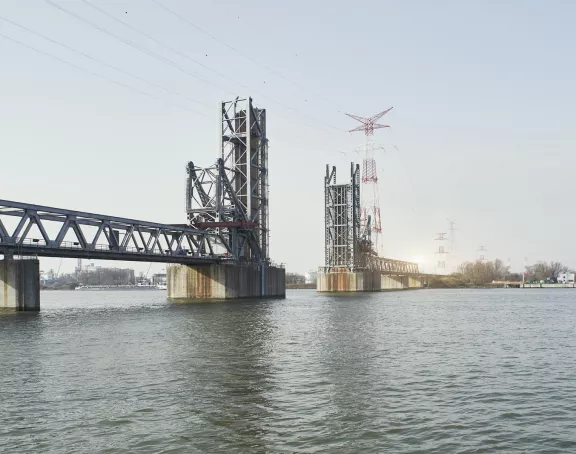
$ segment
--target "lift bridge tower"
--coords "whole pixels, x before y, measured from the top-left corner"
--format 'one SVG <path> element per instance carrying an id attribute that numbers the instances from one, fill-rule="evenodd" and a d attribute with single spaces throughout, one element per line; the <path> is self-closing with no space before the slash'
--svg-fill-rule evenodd
<path id="1" fill-rule="evenodd" d="M 219 264 L 213 266 L 208 281 L 204 280 L 206 269 L 184 270 L 182 280 L 193 281 L 196 287 L 204 285 L 207 291 L 199 297 L 277 296 L 284 293 L 284 269 L 271 264 L 269 256 L 269 230 L 268 139 L 266 133 L 266 110 L 255 106 L 251 98 L 239 98 L 221 103 L 219 156 L 215 164 L 209 167 L 200 167 L 190 161 L 187 166 L 186 197 L 186 210 L 189 225 L 212 233 L 202 246 L 200 250 L 208 250 L 220 259 Z M 189 297 L 190 292 L 188 288 L 184 293 Z M 225 288 L 215 292 L 215 288 Z"/>
<path id="2" fill-rule="evenodd" d="M 187 165 L 186 206 L 189 225 L 217 233 L 218 244 L 208 244 L 208 247 L 216 248 L 226 257 L 233 260 L 252 261 L 260 263 L 269 261 L 268 182 L 268 140 L 266 134 L 266 109 L 255 108 L 251 98 L 237 99 L 233 101 L 223 102 L 221 113 L 220 155 L 214 166 L 206 168 L 196 166 L 192 161 Z"/>
<path id="3" fill-rule="evenodd" d="M 361 178 L 359 165 L 351 163 L 350 178 L 347 183 L 338 183 L 336 177 L 336 168 L 327 166 L 324 180 L 325 198 L 325 264 L 318 271 L 317 289 L 321 292 L 343 292 L 397 290 L 422 287 L 425 279 L 419 271 L 417 263 L 407 262 L 379 257 L 375 249 L 372 238 L 372 218 L 369 213 L 363 223 L 361 204 Z"/>
<path id="4" fill-rule="evenodd" d="M 371 249 L 370 228 L 361 230 L 360 172 L 360 167 L 351 163 L 350 182 L 346 184 L 336 184 L 336 167 L 327 166 L 325 180 L 325 263 L 328 268 L 352 271 L 363 267 L 365 257 L 357 245 L 364 244 L 368 253 Z"/>

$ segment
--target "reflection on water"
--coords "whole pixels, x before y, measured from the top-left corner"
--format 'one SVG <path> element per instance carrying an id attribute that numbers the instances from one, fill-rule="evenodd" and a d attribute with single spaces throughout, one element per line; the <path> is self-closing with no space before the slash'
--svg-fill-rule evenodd
<path id="1" fill-rule="evenodd" d="M 187 322 L 178 340 L 182 348 L 175 351 L 174 363 L 185 380 L 187 392 L 197 397 L 183 399 L 195 415 L 194 424 L 189 429 L 194 433 L 200 424 L 203 428 L 205 442 L 194 445 L 201 450 L 212 450 L 216 438 L 221 446 L 228 445 L 244 450 L 264 450 L 266 446 L 266 429 L 263 423 L 271 416 L 270 405 L 265 396 L 271 376 L 271 363 L 268 357 L 273 332 L 269 319 L 271 304 L 252 301 L 236 303 L 188 305 L 175 307 L 176 316 L 186 317 Z M 194 405 L 197 398 L 200 405 Z"/>
<path id="2" fill-rule="evenodd" d="M 575 361 L 576 292 L 562 289 L 445 291 L 426 290 L 394 293 L 331 296 L 303 290 L 289 292 L 286 300 L 224 302 L 216 304 L 168 304 L 162 292 L 43 292 L 41 313 L 0 313 L 0 444 L 7 452 L 307 452 L 471 452 L 497 449 L 508 452 L 571 452 L 576 450 L 576 374 Z"/>

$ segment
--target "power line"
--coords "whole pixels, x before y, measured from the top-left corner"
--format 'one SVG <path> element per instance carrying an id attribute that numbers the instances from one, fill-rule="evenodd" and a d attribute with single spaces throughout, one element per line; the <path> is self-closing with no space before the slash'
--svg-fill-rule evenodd
<path id="1" fill-rule="evenodd" d="M 34 47 L 21 42 L 6 35 L 0 34 L 0 36 L 29 49 L 59 61 L 94 76 L 98 77 L 136 92 L 160 101 L 189 111 L 208 118 L 208 115 L 201 113 L 182 105 L 168 101 L 133 87 L 117 81 L 96 72 L 88 70 L 82 67 L 56 56 L 38 49 Z M 199 103 L 201 103 L 178 93 L 158 84 L 146 80 L 112 65 L 91 56 L 50 38 L 2 16 L 0 16 L 1 19 L 30 33 L 40 37 L 61 47 L 82 56 L 118 71 L 131 77 L 162 89 L 168 92 Z M 292 131 L 291 136 L 300 138 L 306 140 L 305 138 Z"/>
<path id="2" fill-rule="evenodd" d="M 227 76 L 195 59 L 165 43 L 164 43 L 144 32 L 125 22 L 97 6 L 86 0 L 79 0 L 83 3 L 99 12 L 109 18 L 123 25 L 133 31 L 143 36 L 157 44 L 204 68 L 205 69 L 210 71 L 225 79 L 235 82 Z"/>
<path id="3" fill-rule="evenodd" d="M 233 79 L 217 70 L 206 65 L 167 44 L 162 42 L 146 33 L 125 22 L 104 10 L 98 7 L 86 0 L 79 0 L 109 18 L 123 25 L 129 29 L 145 37 L 155 43 L 206 69 L 223 78 L 224 79 L 236 84 L 249 91 L 275 103 L 286 109 L 296 111 L 290 107 L 260 92 L 249 87 L 238 81 Z"/>
<path id="4" fill-rule="evenodd" d="M 27 48 L 36 52 L 54 59 L 87 73 L 94 76 L 99 77 L 113 83 L 138 93 L 160 101 L 164 103 L 172 105 L 202 116 L 208 116 L 182 105 L 170 102 L 156 96 L 115 80 L 96 72 L 91 71 L 68 61 L 56 56 L 38 49 L 8 36 L 0 33 L 0 36 L 8 40 Z"/>
<path id="5" fill-rule="evenodd" d="M 156 53 L 148 50 L 131 41 L 113 33 L 72 12 L 49 0 L 45 0 L 46 3 L 78 20 L 87 24 L 103 33 L 104 33 L 151 57 L 163 62 L 173 67 L 186 74 L 227 93 L 230 94 L 228 90 L 205 79 L 195 74 L 190 72 L 181 66 L 171 60 Z"/>
<path id="6" fill-rule="evenodd" d="M 208 107 L 206 104 L 188 97 L 154 82 L 149 81 L 136 75 L 126 71 L 114 65 L 109 64 L 86 53 L 75 49 L 65 44 L 61 43 L 46 36 L 1 16 L 0 18 L 11 24 L 29 32 L 63 48 L 136 79 L 161 89 L 165 91 L 182 97 L 191 101 Z M 86 69 L 82 67 L 43 51 L 6 36 L 6 38 L 14 42 L 37 52 L 45 55 L 95 76 L 99 77 L 128 89 L 152 98 L 184 109 L 202 116 L 209 117 L 205 114 L 201 113 L 182 105 L 167 101 L 161 98 L 126 84 L 117 81 L 101 74 Z M 87 21 L 80 17 L 70 13 L 74 17 L 96 28 L 104 33 L 109 34 L 107 31 Z M 49 4 L 69 14 L 69 12 L 47 0 L 44 0 Z M 260 93 L 261 96 L 285 107 L 291 109 L 265 95 Z M 305 138 L 292 131 L 291 135 L 306 140 Z M 111 34 L 111 36 L 124 42 L 124 40 Z M 149 36 L 149 38 L 160 44 L 160 42 Z M 136 45 L 136 49 L 146 52 L 140 48 Z M 314 126 L 304 123 L 315 130 Z M 187 58 L 186 54 L 181 54 Z M 211 70 L 217 73 L 219 73 L 215 70 Z M 340 152 L 336 150 L 332 152 Z"/>
<path id="7" fill-rule="evenodd" d="M 166 104 L 171 105 L 204 117 L 210 118 L 207 114 L 201 113 L 182 105 L 168 101 L 134 87 L 130 86 L 101 74 L 84 68 L 47 52 L 41 50 L 10 37 L 4 34 L 0 33 L 0 37 L 22 46 L 38 53 L 56 60 L 67 65 L 71 66 L 88 74 L 98 77 L 127 89 L 162 102 Z M 16 24 L 0 16 L 0 19 L 3 19 L 16 25 Z M 303 137 L 296 134 L 291 134 L 292 136 L 299 137 Z"/>
<path id="8" fill-rule="evenodd" d="M 285 75 L 262 63 L 231 45 L 218 38 L 209 32 L 185 18 L 181 15 L 162 4 L 157 0 L 149 0 L 162 9 L 176 17 L 183 22 L 204 34 L 217 42 L 252 62 L 262 67 L 271 73 L 277 76 L 299 88 L 307 91 L 315 96 L 320 97 L 338 107 L 339 107 L 334 101 L 320 94 L 314 92 L 308 88 L 293 80 L 286 77 Z"/>
<path id="9" fill-rule="evenodd" d="M 63 48 L 110 68 L 141 81 L 161 89 L 167 92 L 184 98 L 190 101 L 201 105 L 208 108 L 211 107 L 206 104 L 167 88 L 154 82 L 151 82 L 138 76 L 128 72 L 116 66 L 107 63 L 81 51 L 79 51 L 67 45 L 54 40 L 40 33 L 0 16 L 1 19 L 28 32 L 40 37 Z"/>
<path id="10" fill-rule="evenodd" d="M 199 31 L 222 45 L 252 62 L 262 67 L 273 74 L 283 79 L 299 88 L 314 94 L 311 90 L 296 82 L 288 78 L 281 73 L 260 62 L 229 44 L 221 40 L 184 17 L 156 0 L 149 0 L 160 8 L 172 15 L 191 27 Z M 344 130 L 328 124 L 328 126 L 339 131 L 344 132 Z M 321 97 L 330 102 L 334 102 L 323 96 L 315 94 L 315 96 Z"/>
<path id="11" fill-rule="evenodd" d="M 216 88 L 224 91 L 230 94 L 229 90 L 200 77 L 193 73 L 191 73 L 173 61 L 157 53 L 148 50 L 129 40 L 93 23 L 86 19 L 56 4 L 50 0 L 45 0 L 45 2 L 76 19 L 81 21 L 102 32 L 142 52 L 151 57 L 159 60 L 191 76 Z M 302 113 L 268 96 L 254 90 L 236 81 L 205 65 L 198 62 L 187 55 L 165 44 L 143 32 L 130 25 L 88 2 L 83 0 L 84 3 L 132 30 L 146 37 L 156 43 L 211 71 L 226 79 L 238 84 L 251 91 L 277 104 L 286 109 L 307 117 L 316 122 L 321 122 L 321 120 L 307 114 Z M 327 124 L 328 127 L 341 131 L 342 130 L 334 126 Z M 306 123 L 302 123 L 316 130 L 318 128 Z"/>

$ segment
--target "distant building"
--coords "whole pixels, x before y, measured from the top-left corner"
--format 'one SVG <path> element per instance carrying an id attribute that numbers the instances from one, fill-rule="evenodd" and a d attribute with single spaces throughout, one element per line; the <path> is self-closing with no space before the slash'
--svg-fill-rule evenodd
<path id="1" fill-rule="evenodd" d="M 88 264 L 80 271 L 84 271 L 88 272 L 103 268 L 101 266 L 97 266 L 92 262 Z"/>
<path id="2" fill-rule="evenodd" d="M 557 278 L 557 282 L 559 283 L 566 284 L 573 284 L 575 281 L 575 274 L 573 273 L 559 273 Z"/>
<path id="3" fill-rule="evenodd" d="M 133 269 L 107 268 L 96 266 L 92 264 L 85 267 L 84 270 L 77 275 L 80 282 L 85 285 L 130 285 L 135 283 L 135 275 Z"/>
<path id="4" fill-rule="evenodd" d="M 43 285 L 51 285 L 56 281 L 55 276 L 53 270 L 51 270 L 47 272 L 41 270 L 40 273 L 40 284 Z"/>
<path id="5" fill-rule="evenodd" d="M 167 275 L 164 273 L 157 273 L 152 276 L 152 282 L 154 285 L 161 284 L 166 284 L 167 280 Z"/>

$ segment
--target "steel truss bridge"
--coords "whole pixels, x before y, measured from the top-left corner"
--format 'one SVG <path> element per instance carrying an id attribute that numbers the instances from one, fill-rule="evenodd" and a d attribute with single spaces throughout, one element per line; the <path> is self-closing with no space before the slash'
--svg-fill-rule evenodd
<path id="1" fill-rule="evenodd" d="M 216 165 L 204 168 L 189 163 L 187 167 L 186 208 L 188 220 L 187 224 L 164 224 L 16 202 L 0 199 L 0 254 L 7 255 L 83 258 L 190 264 L 207 264 L 221 262 L 271 264 L 268 249 L 268 140 L 266 136 L 266 110 L 254 106 L 251 97 L 239 98 L 221 103 L 220 150 Z"/>
<path id="2" fill-rule="evenodd" d="M 193 264 L 215 263 L 226 259 L 226 254 L 216 254 L 212 245 L 216 241 L 222 244 L 217 233 L 185 226 L 163 224 L 36 205 L 4 200 L 0 200 L 0 254 L 8 254 L 28 256 L 60 257 Z M 8 218 L 16 219 L 16 228 L 10 233 L 6 223 Z"/>

